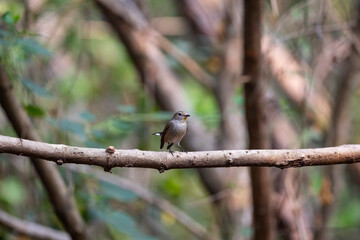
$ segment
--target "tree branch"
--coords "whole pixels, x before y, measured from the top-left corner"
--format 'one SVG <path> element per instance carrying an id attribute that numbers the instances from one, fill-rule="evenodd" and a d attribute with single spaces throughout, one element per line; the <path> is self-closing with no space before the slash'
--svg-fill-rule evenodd
<path id="1" fill-rule="evenodd" d="M 102 167 L 108 171 L 114 167 L 150 168 L 157 169 L 161 172 L 171 169 L 190 168 L 236 167 L 251 166 L 273 167 L 282 168 L 311 166 L 341 164 L 346 164 L 360 162 L 360 145 L 344 145 L 336 147 L 305 149 L 296 149 L 290 150 L 286 149 L 276 150 L 237 150 L 215 151 L 203 151 L 183 153 L 181 152 L 175 152 L 174 156 L 166 152 L 141 151 L 136 149 L 132 150 L 117 150 L 111 151 L 111 146 L 107 149 L 86 148 L 69 146 L 61 144 L 51 144 L 5 136 L 0 136 L 0 153 L 6 153 L 38 158 L 55 162 L 60 165 L 66 163 L 71 163 L 93 165 Z"/>
<path id="2" fill-rule="evenodd" d="M 31 222 L 25 221 L 12 216 L 4 211 L 0 209 L 0 225 L 1 225 L 18 233 L 31 237 L 31 238 L 49 240 L 70 240 L 70 236 L 67 233 L 47 227 Z"/>

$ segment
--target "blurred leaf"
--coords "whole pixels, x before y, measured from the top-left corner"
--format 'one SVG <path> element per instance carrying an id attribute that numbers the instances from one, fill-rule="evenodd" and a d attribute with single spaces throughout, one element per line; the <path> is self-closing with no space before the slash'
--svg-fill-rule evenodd
<path id="1" fill-rule="evenodd" d="M 301 140 L 304 144 L 308 145 L 312 142 L 317 141 L 321 141 L 321 134 L 317 129 L 313 128 L 308 128 L 304 130 L 303 130 L 300 136 Z"/>
<path id="2" fill-rule="evenodd" d="M 179 175 L 175 175 L 172 177 L 167 179 L 164 184 L 164 188 L 167 193 L 173 195 L 173 196 L 177 196 L 181 194 L 182 187 L 181 182 L 181 181 L 178 176 Z"/>
<path id="3" fill-rule="evenodd" d="M 305 38 L 299 38 L 298 41 L 299 48 L 302 54 L 303 58 L 307 60 L 308 62 L 311 59 L 312 47 L 311 43 Z"/>
<path id="4" fill-rule="evenodd" d="M 239 88 L 241 87 L 237 88 L 236 93 L 233 98 L 234 103 L 236 103 L 238 105 L 243 106 L 245 102 L 244 93 L 243 88 Z"/>
<path id="5" fill-rule="evenodd" d="M 6 30 L 0 29 L 0 37 L 6 37 L 10 35 L 10 33 Z"/>
<path id="6" fill-rule="evenodd" d="M 12 25 L 16 23 L 20 18 L 19 15 L 14 16 L 8 11 L 6 12 L 2 15 L 2 20 L 6 23 Z"/>
<path id="7" fill-rule="evenodd" d="M 343 228 L 348 227 L 357 226 L 360 220 L 360 206 L 358 198 L 354 197 L 354 192 L 352 191 L 348 188 L 342 188 L 341 190 L 342 192 L 338 194 L 339 198 L 337 204 L 336 202 L 337 210 L 337 214 L 332 217 L 331 221 L 331 225 L 335 226 L 339 228 Z"/>
<path id="8" fill-rule="evenodd" d="M 0 199 L 5 202 L 9 204 L 14 205 L 22 204 L 25 200 L 25 191 L 23 186 L 20 181 L 16 178 L 12 177 L 7 177 L 9 178 L 6 178 L 0 182 Z"/>
<path id="9" fill-rule="evenodd" d="M 42 97 L 51 98 L 53 97 L 52 93 L 51 93 L 45 89 L 45 88 L 38 84 L 34 82 L 29 79 L 23 78 L 22 81 L 23 85 L 29 90 L 37 95 Z"/>
<path id="10" fill-rule="evenodd" d="M 136 108 L 134 106 L 130 105 L 121 105 L 117 106 L 117 108 L 120 112 L 125 113 L 134 113 L 136 112 Z"/>
<path id="11" fill-rule="evenodd" d="M 173 113 L 166 112 L 162 111 L 158 112 L 157 112 L 153 114 L 152 115 L 155 121 L 156 120 L 170 120 L 171 116 L 172 118 Z"/>
<path id="12" fill-rule="evenodd" d="M 240 229 L 241 235 L 249 239 L 252 238 L 252 237 L 254 233 L 253 229 L 249 227 L 241 227 Z"/>
<path id="13" fill-rule="evenodd" d="M 176 223 L 176 219 L 174 218 L 175 217 L 166 212 L 161 212 L 161 221 L 167 225 L 172 225 Z"/>
<path id="14" fill-rule="evenodd" d="M 121 120 L 123 119 L 112 119 L 111 124 L 112 125 L 118 130 L 122 131 L 120 132 L 124 132 L 131 131 L 133 129 L 134 125 L 132 122 Z"/>
<path id="15" fill-rule="evenodd" d="M 132 114 L 127 116 L 122 117 L 121 120 L 123 121 L 125 120 L 133 122 L 145 122 L 162 121 L 166 121 L 170 119 L 173 115 L 173 113 L 160 111 L 160 112 L 151 113 L 139 114 L 141 113 L 136 114 Z"/>
<path id="16" fill-rule="evenodd" d="M 36 117 L 41 117 L 45 116 L 45 112 L 44 109 L 38 106 L 33 105 L 29 104 L 25 106 L 24 107 L 24 108 L 27 112 L 29 116 Z"/>
<path id="17" fill-rule="evenodd" d="M 131 202 L 136 200 L 137 198 L 138 200 L 138 196 L 132 192 L 118 187 L 114 185 L 107 182 L 101 182 L 100 187 L 101 194 L 104 196 L 118 200 L 122 202 Z"/>
<path id="18" fill-rule="evenodd" d="M 54 119 L 49 119 L 48 121 L 53 125 L 58 127 L 62 130 L 67 132 L 75 134 L 84 138 L 86 138 L 86 135 L 84 125 L 81 123 L 73 121 L 66 119 L 58 119 L 60 120 Z"/>
<path id="19" fill-rule="evenodd" d="M 91 129 L 91 134 L 94 138 L 101 139 L 105 137 L 105 132 L 104 134 L 103 130 L 97 129 L 93 129 L 92 131 Z"/>
<path id="20" fill-rule="evenodd" d="M 89 121 L 87 122 L 92 122 L 96 120 L 95 114 L 94 116 L 92 113 L 88 112 L 82 112 L 80 115 L 83 119 Z"/>
<path id="21" fill-rule="evenodd" d="M 86 139 L 85 142 L 84 141 L 86 147 L 95 148 L 105 148 L 106 146 L 100 143 L 92 141 L 88 139 Z"/>
<path id="22" fill-rule="evenodd" d="M 130 237 L 135 240 L 154 240 L 158 238 L 146 235 L 142 233 L 140 228 L 136 224 L 135 220 L 129 215 L 123 212 L 117 211 L 118 212 L 101 211 L 95 210 L 96 215 L 105 222 L 110 225 L 114 227 L 119 231 L 122 232 Z"/>
<path id="23" fill-rule="evenodd" d="M 322 187 L 323 180 L 323 176 L 319 170 L 319 169 L 315 167 L 311 169 L 310 168 L 310 173 L 311 179 L 310 177 L 311 185 L 311 189 L 314 193 L 315 195 L 319 195 Z"/>
<path id="24" fill-rule="evenodd" d="M 25 50 L 26 52 L 38 55 L 40 56 L 49 57 L 51 56 L 51 52 L 49 51 L 40 44 L 35 40 L 30 38 L 23 38 L 17 40 L 17 44 Z"/>

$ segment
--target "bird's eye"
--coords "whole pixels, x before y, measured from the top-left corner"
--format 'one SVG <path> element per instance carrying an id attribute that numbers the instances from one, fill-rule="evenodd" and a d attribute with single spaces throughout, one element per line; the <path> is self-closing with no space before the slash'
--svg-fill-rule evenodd
<path id="1" fill-rule="evenodd" d="M 178 113 L 178 116 L 181 116 L 181 113 Z"/>

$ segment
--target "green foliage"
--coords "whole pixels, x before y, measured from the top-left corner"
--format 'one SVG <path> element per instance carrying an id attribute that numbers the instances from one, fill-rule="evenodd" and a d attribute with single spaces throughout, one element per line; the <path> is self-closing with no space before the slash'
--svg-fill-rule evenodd
<path id="1" fill-rule="evenodd" d="M 101 219 L 111 226 L 113 227 L 118 231 L 126 235 L 129 239 L 138 240 L 153 240 L 157 239 L 157 238 L 150 236 L 140 231 L 139 230 L 139 226 L 137 226 L 136 221 L 129 215 L 124 212 L 118 211 L 114 211 L 111 212 L 107 211 L 102 211 L 94 210 L 95 214 Z"/>
<path id="2" fill-rule="evenodd" d="M 6 24 L 13 25 L 20 19 L 20 16 L 18 15 L 13 16 L 10 12 L 5 12 L 2 16 L 1 18 Z"/>
<path id="3" fill-rule="evenodd" d="M 78 136 L 82 138 L 82 139 L 86 139 L 86 135 L 85 128 L 83 124 L 79 122 L 70 120 L 68 119 L 53 119 L 49 118 L 48 121 L 49 123 L 65 132 L 67 132 Z"/>
<path id="4" fill-rule="evenodd" d="M 338 189 L 342 192 L 336 196 L 340 197 L 339 198 L 336 205 L 337 213 L 331 218 L 330 227 L 345 228 L 353 227 L 358 226 L 358 225 L 360 221 L 360 206 L 358 196 L 359 198 L 359 194 L 356 194 L 348 188 L 341 188 L 343 189 Z"/>
<path id="5" fill-rule="evenodd" d="M 0 201 L 7 204 L 7 205 L 18 206 L 24 203 L 26 198 L 25 197 L 25 191 L 20 179 L 13 177 L 8 177 L 0 181 Z"/>
<path id="6" fill-rule="evenodd" d="M 206 125 L 212 128 L 216 127 L 219 121 L 219 113 L 214 95 L 211 94 L 210 95 L 208 91 L 200 87 L 199 88 L 199 84 L 193 81 L 186 81 L 184 84 L 187 92 L 195 109 L 195 114 L 202 117 L 202 119 Z"/>
<path id="7" fill-rule="evenodd" d="M 42 108 L 41 107 L 30 104 L 26 105 L 25 104 L 24 108 L 29 116 L 34 117 L 44 117 L 46 114 L 45 110 Z"/>
<path id="8" fill-rule="evenodd" d="M 316 167 L 311 170 L 310 171 L 310 178 L 311 182 L 310 186 L 311 186 L 310 190 L 312 194 L 316 195 L 320 195 L 322 185 L 323 181 L 323 174 L 321 173 L 321 169 L 320 167 Z"/>
<path id="9" fill-rule="evenodd" d="M 22 81 L 23 85 L 30 91 L 35 94 L 41 97 L 52 98 L 53 96 L 53 94 L 45 89 L 44 87 L 40 85 L 29 79 L 23 78 Z"/>
<path id="10" fill-rule="evenodd" d="M 94 122 L 96 120 L 96 116 L 93 114 L 87 111 L 85 111 L 81 113 L 80 116 L 81 118 L 88 122 Z"/>
<path id="11" fill-rule="evenodd" d="M 50 57 L 51 55 L 50 51 L 49 51 L 40 44 L 35 40 L 30 38 L 28 38 L 24 37 L 26 38 L 21 38 L 16 41 L 16 44 L 26 53 L 30 55 L 36 55 L 44 57 Z"/>
<path id="12" fill-rule="evenodd" d="M 150 0 L 148 5 L 151 16 L 155 17 L 166 16 L 176 16 L 178 13 L 178 11 L 176 7 L 177 4 L 176 1 L 172 0 L 163 1 L 161 0 Z"/>
<path id="13" fill-rule="evenodd" d="M 107 182 L 101 182 L 99 188 L 101 196 L 107 198 L 114 199 L 123 202 L 132 202 L 138 199 L 137 195 L 132 192 L 128 190 L 123 189 L 116 186 Z"/>
<path id="14" fill-rule="evenodd" d="M 313 52 L 312 48 L 312 44 L 309 39 L 305 38 L 300 38 L 296 40 L 298 41 L 297 42 L 298 48 L 303 59 L 308 60 L 306 61 L 310 62 L 312 52 Z"/>
<path id="15" fill-rule="evenodd" d="M 163 188 L 166 193 L 173 197 L 179 197 L 183 191 L 184 189 L 181 188 L 185 187 L 183 183 L 182 185 L 181 178 L 182 177 L 175 177 L 178 175 L 176 175 L 172 177 L 167 179 L 166 180 L 163 185 Z"/>
<path id="16" fill-rule="evenodd" d="M 10 12 L 7 12 L 2 15 L 2 20 L 7 24 L 7 28 L 1 29 L 0 36 L 0 56 L 4 59 L 8 58 L 8 56 L 11 52 L 15 58 L 14 60 L 19 61 L 24 61 L 31 56 L 47 57 L 45 58 L 51 57 L 51 53 L 37 41 L 34 39 L 32 34 L 25 32 L 21 32 L 17 31 L 15 25 L 19 19 L 18 15 L 13 16 Z"/>

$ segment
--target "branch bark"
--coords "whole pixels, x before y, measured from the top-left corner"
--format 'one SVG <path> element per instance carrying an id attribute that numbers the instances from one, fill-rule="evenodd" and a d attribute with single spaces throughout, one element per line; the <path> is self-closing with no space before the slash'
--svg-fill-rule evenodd
<path id="1" fill-rule="evenodd" d="M 31 222 L 25 221 L 17 218 L 11 215 L 0 209 L 0 225 L 1 225 L 17 233 L 33 238 L 41 240 L 70 240 L 70 236 L 67 233 L 57 230 L 38 224 Z"/>
<path id="2" fill-rule="evenodd" d="M 57 163 L 58 165 L 69 163 L 93 165 L 102 167 L 106 170 L 116 167 L 147 168 L 157 169 L 161 172 L 170 169 L 191 168 L 238 167 L 251 166 L 255 166 L 284 168 L 340 164 L 346 164 L 360 162 L 360 145 L 344 145 L 336 147 L 304 149 L 258 150 L 231 150 L 217 151 L 179 152 L 175 152 L 174 156 L 166 152 L 141 151 L 136 149 L 132 150 L 117 150 L 111 151 L 109 149 L 86 148 L 69 146 L 61 144 L 52 144 L 22 139 L 0 135 L 0 153 L 6 153 L 13 154 L 35 158 L 40 158 Z"/>

